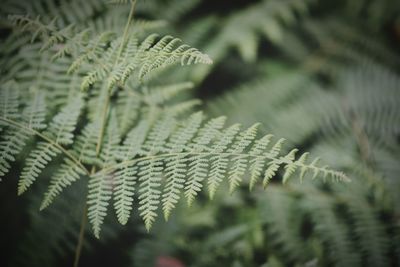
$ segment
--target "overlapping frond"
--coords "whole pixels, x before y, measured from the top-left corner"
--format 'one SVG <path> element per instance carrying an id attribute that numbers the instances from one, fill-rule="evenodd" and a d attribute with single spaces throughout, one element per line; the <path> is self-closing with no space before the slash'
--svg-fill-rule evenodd
<path id="1" fill-rule="evenodd" d="M 92 0 L 83 1 L 79 0 L 58 1 L 54 0 L 43 0 L 34 2 L 22 0 L 6 0 L 1 4 L 0 10 L 5 14 L 9 14 L 10 10 L 14 14 L 28 14 L 34 17 L 39 16 L 47 23 L 51 21 L 55 18 L 57 18 L 56 26 L 63 26 L 71 24 L 84 23 L 93 19 L 98 12 L 104 11 L 106 1 Z"/>
<path id="2" fill-rule="evenodd" d="M 328 256 L 332 262 L 335 262 L 337 266 L 358 266 L 360 262 L 360 257 L 352 248 L 353 246 L 352 241 L 349 237 L 344 226 L 344 222 L 342 221 L 335 215 L 333 207 L 335 203 L 331 198 L 319 195 L 317 200 L 309 198 L 303 204 L 306 211 L 308 211 L 311 216 L 312 221 L 316 224 L 315 233 L 320 236 L 321 240 L 326 244 L 329 249 Z"/>
<path id="3" fill-rule="evenodd" d="M 82 98 L 77 97 L 75 101 L 66 106 L 55 116 L 43 135 L 49 140 L 39 142 L 34 150 L 31 152 L 26 160 L 26 164 L 22 171 L 18 186 L 18 193 L 20 194 L 24 193 L 40 174 L 42 171 L 49 163 L 52 159 L 62 152 L 59 145 L 70 145 L 73 141 L 73 135 L 83 104 Z"/>
<path id="4" fill-rule="evenodd" d="M 11 166 L 10 163 L 14 161 L 16 156 L 20 153 L 26 144 L 27 141 L 34 135 L 34 131 L 41 130 L 47 126 L 44 124 L 45 118 L 45 111 L 44 94 L 38 91 L 34 93 L 31 100 L 21 114 L 19 109 L 20 103 L 17 87 L 8 87 L 6 83 L 1 91 L 2 99 L 0 103 L 1 112 L 0 117 L 0 123 L 2 136 L 0 143 L 1 152 L 0 165 L 0 176 L 3 177 L 9 170 Z M 10 86 L 13 84 L 7 84 Z"/>
<path id="5" fill-rule="evenodd" d="M 109 89 L 116 85 L 123 86 L 130 76 L 135 72 L 139 80 L 144 78 L 157 69 L 164 68 L 179 62 L 183 65 L 198 64 L 210 64 L 213 62 L 208 55 L 204 54 L 197 49 L 181 43 L 180 39 L 169 36 L 165 36 L 161 38 L 156 34 L 150 35 L 140 43 L 136 37 L 130 37 L 124 44 L 120 44 L 123 40 L 114 31 L 107 31 L 99 34 L 95 34 L 89 28 L 79 32 L 72 24 L 60 29 L 55 26 L 55 20 L 47 24 L 42 23 L 39 17 L 32 19 L 28 16 L 12 15 L 8 17 L 14 25 L 23 31 L 29 31 L 33 32 L 32 39 L 39 35 L 44 41 L 42 50 L 46 50 L 52 48 L 56 45 L 63 44 L 63 47 L 57 51 L 53 58 L 58 58 L 71 53 L 75 58 L 68 70 L 69 74 L 88 65 L 93 68 L 86 72 L 81 84 L 81 89 L 86 90 L 95 83 L 107 77 L 107 82 Z"/>

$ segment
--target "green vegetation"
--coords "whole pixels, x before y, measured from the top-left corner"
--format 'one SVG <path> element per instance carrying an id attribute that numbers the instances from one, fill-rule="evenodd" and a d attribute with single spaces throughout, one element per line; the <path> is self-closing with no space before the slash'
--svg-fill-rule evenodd
<path id="1" fill-rule="evenodd" d="M 2 218 L 10 218 L 4 225 L 5 266 L 89 266 L 93 265 L 134 266 L 400 266 L 400 186 L 398 161 L 400 154 L 400 86 L 398 45 L 400 41 L 400 4 L 392 0 L 322 1 L 275 0 L 210 2 L 197 0 L 142 0 L 121 1 L 41 0 L 37 1 L 9 0 L 0 6 L 2 30 L 0 95 L 0 192 Z"/>

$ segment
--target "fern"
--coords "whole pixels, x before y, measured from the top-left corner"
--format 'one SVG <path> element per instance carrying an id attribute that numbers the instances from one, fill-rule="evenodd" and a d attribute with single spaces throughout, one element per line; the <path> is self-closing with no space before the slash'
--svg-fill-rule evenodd
<path id="1" fill-rule="evenodd" d="M 315 1 L 311 0 L 306 1 L 278 0 L 265 0 L 248 3 L 245 7 L 228 14 L 218 21 L 211 15 L 207 17 L 209 20 L 206 24 L 204 20 L 191 21 L 191 27 L 184 32 L 185 39 L 195 44 L 203 46 L 216 63 L 223 62 L 228 53 L 231 49 L 235 50 L 245 62 L 252 63 L 256 60 L 261 42 L 266 39 L 278 44 L 282 44 L 284 34 L 286 31 L 285 27 L 299 21 L 302 17 L 307 15 L 309 9 Z M 216 64 L 209 66 L 202 66 L 195 69 L 191 75 L 197 81 L 203 81 L 209 74 Z M 196 32 L 197 28 L 202 28 L 202 30 Z"/>
<path id="2" fill-rule="evenodd" d="M 396 45 L 397 27 L 395 20 L 398 4 L 391 0 L 341 1 L 327 4 L 321 1 L 271 0 L 216 5 L 195 0 L 179 1 L 175 0 L 157 1 L 6 0 L 0 7 L 1 19 L 4 30 L 0 47 L 0 177 L 6 178 L 3 193 L 16 175 L 19 194 L 33 190 L 25 199 L 29 212 L 14 210 L 15 214 L 29 218 L 29 229 L 21 232 L 23 244 L 17 262 L 33 265 L 57 265 L 73 248 L 69 241 L 73 238 L 80 239 L 76 250 L 78 260 L 81 246 L 90 249 L 91 238 L 83 242 L 83 236 L 90 228 L 96 237 L 108 242 L 109 234 L 120 230 L 107 217 L 112 209 L 121 225 L 132 224 L 113 238 L 133 235 L 139 238 L 125 246 L 135 245 L 135 265 L 155 265 L 161 255 L 187 258 L 192 266 L 395 266 L 398 252 L 399 174 L 398 162 L 399 106 L 398 54 L 389 47 Z M 345 171 L 353 180 L 351 184 L 323 183 L 318 180 L 348 180 L 342 172 L 333 171 L 311 155 L 318 155 L 336 169 Z M 221 117 L 211 118 L 198 111 L 199 100 L 186 97 L 195 94 L 206 100 L 206 109 Z M 23 172 L 10 172 L 12 165 L 21 166 Z M 213 59 L 207 55 L 193 47 L 202 47 Z M 385 38 L 388 33 L 393 37 L 389 44 Z M 176 65 L 198 65 L 183 69 Z M 202 202 L 205 195 L 215 201 Z M 183 37 L 184 42 L 165 33 Z M 82 225 L 78 237 L 79 216 Z M 185 201 L 192 208 L 184 210 Z M 170 223 L 161 223 L 161 216 Z M 14 215 L 6 210 L 5 217 Z M 85 227 L 87 217 L 91 227 Z M 136 220 L 145 221 L 143 227 Z M 144 229 L 153 233 L 144 235 Z"/>
<path id="3" fill-rule="evenodd" d="M 171 211 L 179 200 L 182 190 L 190 204 L 202 187 L 202 183 L 206 177 L 208 166 L 210 166 L 207 183 L 210 197 L 212 199 L 229 169 L 232 175 L 227 177 L 232 191 L 239 185 L 244 174 L 249 165 L 249 158 L 270 162 L 274 169 L 266 168 L 265 179 L 269 180 L 274 176 L 278 168 L 284 166 L 293 170 L 284 177 L 290 177 L 297 168 L 302 169 L 303 172 L 312 172 L 314 176 L 320 172 L 325 176 L 329 175 L 333 180 L 346 180 L 344 174 L 315 166 L 314 162 L 310 164 L 304 163 L 304 156 L 301 161 L 294 160 L 294 151 L 285 156 L 281 156 L 281 145 L 283 141 L 279 140 L 270 150 L 263 149 L 259 154 L 251 154 L 250 151 L 254 151 L 251 144 L 256 135 L 256 125 L 243 132 L 239 132 L 239 125 L 234 125 L 221 132 L 221 119 L 214 119 L 201 126 L 201 114 L 196 113 L 182 127 L 178 127 L 177 123 L 172 117 L 166 116 L 160 119 L 149 129 L 142 123 L 132 131 L 132 135 L 124 143 L 136 151 L 123 161 L 102 170 L 95 174 L 96 180 L 100 177 L 113 177 L 120 185 L 114 198 L 116 210 L 122 223 L 126 222 L 126 218 L 131 209 L 132 196 L 135 190 L 134 186 L 139 182 L 138 193 L 140 211 L 147 228 L 151 227 L 157 215 L 156 211 L 161 203 L 164 215 L 167 220 Z M 145 140 L 145 130 L 149 132 L 147 140 Z M 164 188 L 162 180 L 165 174 L 166 178 Z M 203 147 L 205 143 L 211 143 L 208 147 Z M 268 141 L 264 137 L 263 142 Z M 260 149 L 260 141 L 257 148 Z M 165 171 L 163 167 L 165 163 Z"/>
<path id="4" fill-rule="evenodd" d="M 3 129 L 1 145 L 1 153 L 0 166 L 1 176 L 4 176 L 8 171 L 10 167 L 10 162 L 15 161 L 15 156 L 20 153 L 28 140 L 34 135 L 36 130 L 41 130 L 47 126 L 44 124 L 45 114 L 44 94 L 40 92 L 36 92 L 28 105 L 24 110 L 22 114 L 22 118 L 20 118 L 18 111 L 19 101 L 15 86 L 13 92 L 10 92 L 10 86 L 13 84 L 4 84 L 6 89 L 2 90 L 2 99 L 1 108 L 2 112 L 0 125 L 9 127 Z M 14 119 L 21 119 L 22 124 L 15 123 Z"/>
<path id="5" fill-rule="evenodd" d="M 322 197 L 318 197 L 318 201 L 312 200 L 308 200 L 304 203 L 306 210 L 310 212 L 312 219 L 316 224 L 315 232 L 321 236 L 322 241 L 328 245 L 329 249 L 329 253 L 328 257 L 333 261 L 337 263 L 338 266 L 347 266 L 351 265 L 355 266 L 358 265 L 360 260 L 358 255 L 352 251 L 352 246 L 344 227 L 343 222 L 338 221 L 338 219 L 333 213 L 331 205 L 333 205 L 329 198 Z M 321 219 L 324 220 L 322 223 Z"/>
<path id="6" fill-rule="evenodd" d="M 28 17 L 15 15 L 9 17 L 12 22 L 23 30 L 29 30 L 34 31 L 33 36 L 33 40 L 39 33 L 46 41 L 41 50 L 50 48 L 57 44 L 66 42 L 65 47 L 54 56 L 56 58 L 68 54 L 73 54 L 76 58 L 67 71 L 71 73 L 82 67 L 83 64 L 93 61 L 99 64 L 97 67 L 86 74 L 82 81 L 81 89 L 85 90 L 98 81 L 108 76 L 108 87 L 110 88 L 117 84 L 123 86 L 134 70 L 138 73 L 138 78 L 142 79 L 154 70 L 179 62 L 183 65 L 198 64 L 198 63 L 211 64 L 212 62 L 210 58 L 196 49 L 184 44 L 180 44 L 180 40 L 170 36 L 166 36 L 157 41 L 157 34 L 150 35 L 139 45 L 137 39 L 128 39 L 126 44 L 120 45 L 121 39 L 111 42 L 116 36 L 114 32 L 105 32 L 101 34 L 89 41 L 86 40 L 90 31 L 86 30 L 75 35 L 71 25 L 60 30 L 56 29 L 53 21 L 49 24 L 42 24 L 39 19 L 33 20 Z"/>
<path id="7" fill-rule="evenodd" d="M 18 189 L 18 194 L 23 194 L 36 179 L 38 177 L 42 170 L 54 157 L 62 152 L 59 145 L 70 145 L 73 141 L 73 134 L 82 106 L 82 101 L 78 96 L 77 100 L 68 105 L 57 114 L 49 125 L 49 126 L 44 135 L 54 140 L 54 143 L 41 142 L 37 145 L 36 149 L 32 151 L 26 160 L 26 166 L 23 168 L 19 182 Z"/>
<path id="8" fill-rule="evenodd" d="M 197 100 L 168 104 L 170 100 L 192 86 L 188 83 L 159 87 L 151 86 L 153 77 L 167 67 L 179 62 L 183 65 L 212 63 L 209 56 L 171 36 L 160 37 L 156 34 L 151 34 L 144 38 L 136 31 L 129 32 L 136 1 L 133 0 L 124 32 L 108 30 L 98 32 L 93 26 L 87 27 L 83 23 L 69 24 L 57 19 L 41 19 L 40 14 L 24 15 L 10 15 L 9 19 L 17 33 L 30 32 L 32 44 L 23 44 L 16 50 L 27 51 L 28 59 L 21 58 L 21 65 L 8 54 L 6 58 L 7 65 L 12 67 L 5 77 L 17 81 L 3 84 L 2 91 L 1 113 L 2 131 L 11 131 L 7 136 L 2 134 L 2 144 L 5 148 L 0 164 L 2 175 L 11 167 L 9 163 L 24 148 L 26 139 L 35 134 L 39 138 L 28 155 L 18 183 L 18 194 L 24 193 L 55 158 L 60 158 L 62 163 L 56 167 L 41 205 L 41 209 L 48 207 L 63 191 L 84 176 L 88 177 L 87 211 L 95 236 L 99 237 L 111 200 L 113 201 L 118 220 L 123 224 L 127 223 L 133 209 L 133 203 L 137 197 L 139 213 L 148 231 L 156 220 L 160 207 L 166 220 L 184 196 L 190 205 L 206 184 L 209 197 L 213 199 L 222 182 L 227 179 L 231 194 L 242 183 L 248 171 L 252 175 L 250 188 L 254 187 L 256 181 L 263 180 L 264 188 L 281 169 L 286 171 L 283 176 L 284 183 L 298 170 L 303 178 L 306 173 L 321 174 L 336 180 L 347 180 L 345 174 L 306 162 L 305 156 L 295 159 L 295 150 L 286 155 L 282 150 L 283 138 L 269 148 L 271 134 L 259 139 L 257 132 L 258 123 L 243 131 L 238 124 L 224 128 L 225 117 L 205 121 L 203 113 L 195 113 L 189 117 L 185 114 L 198 104 Z M 34 83 L 43 90 L 31 105 L 25 92 L 29 86 L 29 81 L 36 73 L 40 74 Z M 45 96 L 51 100 L 57 95 L 59 100 L 48 108 L 44 107 Z M 21 98 L 17 91 L 7 88 L 16 84 L 25 91 Z M 17 129 L 24 137 L 17 140 L 10 137 Z M 60 94 L 61 84 L 67 84 L 67 92 Z M 44 116 L 51 120 L 44 131 Z M 131 115 L 129 108 L 133 103 L 134 109 Z M 49 68 L 56 78 L 48 74 Z M 24 107 L 25 113 L 19 114 Z"/>
<path id="9" fill-rule="evenodd" d="M 301 231 L 303 215 L 303 210 L 299 210 L 297 206 L 298 199 L 291 195 L 285 190 L 275 186 L 271 186 L 270 190 L 270 194 L 264 196 L 260 195 L 258 201 L 258 209 L 261 214 L 261 220 L 267 224 L 266 231 L 274 247 L 278 247 L 279 255 L 286 258 L 286 262 L 304 262 L 304 260 L 308 258 L 309 252 L 309 247 L 304 244 L 300 235 Z"/>
<path id="10" fill-rule="evenodd" d="M 354 222 L 354 230 L 360 245 L 360 249 L 366 260 L 367 265 L 372 266 L 387 266 L 388 264 L 387 260 L 388 256 L 385 254 L 388 248 L 388 242 L 386 234 L 377 219 L 376 212 L 364 199 L 357 195 L 350 195 L 352 196 L 347 196 L 349 201 L 349 211 L 353 218 Z"/>

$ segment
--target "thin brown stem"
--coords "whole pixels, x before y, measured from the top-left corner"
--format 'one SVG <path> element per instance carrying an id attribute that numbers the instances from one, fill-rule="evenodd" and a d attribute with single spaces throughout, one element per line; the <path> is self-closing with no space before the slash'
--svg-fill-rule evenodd
<path id="1" fill-rule="evenodd" d="M 82 216 L 80 228 L 79 236 L 77 245 L 75 253 L 74 265 L 72 266 L 77 267 L 78 267 L 79 263 L 79 261 L 83 245 L 84 237 L 85 230 L 87 222 L 87 206 L 85 203 L 85 205 Z"/>
<path id="2" fill-rule="evenodd" d="M 119 59 L 121 55 L 127 38 L 130 25 L 133 20 L 133 17 L 135 9 L 136 4 L 136 0 L 132 0 L 131 3 L 130 11 L 127 22 L 125 26 L 121 43 L 119 49 L 116 59 L 116 64 Z"/>

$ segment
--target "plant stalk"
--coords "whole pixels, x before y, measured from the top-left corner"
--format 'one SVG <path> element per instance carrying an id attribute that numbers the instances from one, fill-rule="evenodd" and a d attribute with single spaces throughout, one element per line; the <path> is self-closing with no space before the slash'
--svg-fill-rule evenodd
<path id="1" fill-rule="evenodd" d="M 77 245 L 75 253 L 74 265 L 73 265 L 74 267 L 78 267 L 79 263 L 79 261 L 83 245 L 84 237 L 85 230 L 87 221 L 87 206 L 85 203 L 85 205 L 82 216 L 80 228 L 79 236 Z"/>

